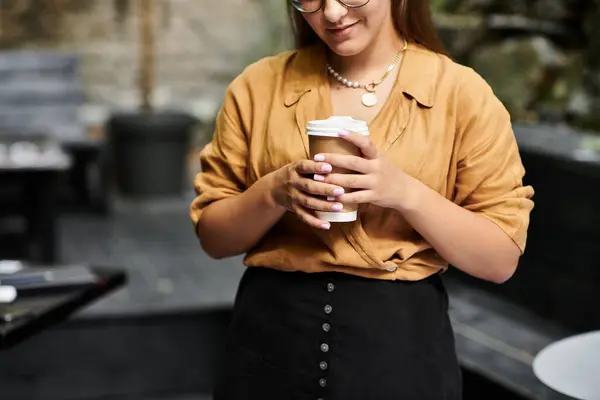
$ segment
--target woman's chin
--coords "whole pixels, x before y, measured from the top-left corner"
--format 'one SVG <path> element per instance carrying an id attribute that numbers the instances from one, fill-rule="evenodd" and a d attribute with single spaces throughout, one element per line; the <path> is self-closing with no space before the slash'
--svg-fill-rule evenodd
<path id="1" fill-rule="evenodd" d="M 342 42 L 337 42 L 327 41 L 326 43 L 331 51 L 339 56 L 344 57 L 348 57 L 356 55 L 360 53 L 364 50 L 366 46 L 361 42 L 357 40 L 350 40 Z"/>

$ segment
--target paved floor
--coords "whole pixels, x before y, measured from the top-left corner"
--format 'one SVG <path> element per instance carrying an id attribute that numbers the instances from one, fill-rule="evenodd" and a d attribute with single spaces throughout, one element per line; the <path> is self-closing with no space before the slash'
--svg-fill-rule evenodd
<path id="1" fill-rule="evenodd" d="M 210 258 L 202 251 L 193 232 L 193 227 L 188 215 L 188 209 L 190 197 L 183 199 L 140 203 L 117 201 L 112 216 L 106 217 L 83 215 L 66 215 L 60 220 L 61 260 L 67 263 L 88 263 L 98 265 L 124 267 L 129 273 L 129 284 L 122 290 L 86 310 L 83 315 L 103 313 L 123 315 L 129 313 L 168 311 L 226 306 L 232 303 L 239 279 L 244 269 L 241 257 L 217 261 Z"/>

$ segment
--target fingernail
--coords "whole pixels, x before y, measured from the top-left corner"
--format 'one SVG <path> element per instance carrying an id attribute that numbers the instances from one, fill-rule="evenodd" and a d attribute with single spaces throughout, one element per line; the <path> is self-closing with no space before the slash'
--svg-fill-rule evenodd
<path id="1" fill-rule="evenodd" d="M 321 154 L 318 154 L 314 156 L 314 161 L 321 162 L 325 160 L 325 156 Z"/>
<path id="2" fill-rule="evenodd" d="M 330 229 L 330 225 L 329 223 L 325 223 L 321 225 L 321 228 L 326 230 Z"/>
<path id="3" fill-rule="evenodd" d="M 336 188 L 335 190 L 334 188 L 333 194 L 336 196 L 340 196 L 344 194 L 345 193 L 343 188 Z"/>
<path id="4" fill-rule="evenodd" d="M 332 166 L 328 164 L 324 164 L 323 166 L 322 164 L 321 171 L 326 172 L 331 172 L 332 170 Z"/>
<path id="5" fill-rule="evenodd" d="M 343 205 L 339 203 L 334 205 L 333 204 L 332 209 L 334 211 L 341 211 L 343 209 Z"/>
<path id="6" fill-rule="evenodd" d="M 337 198 L 333 196 L 332 196 L 328 196 L 327 199 L 329 201 L 333 201 Z"/>
<path id="7" fill-rule="evenodd" d="M 326 178 L 322 175 L 316 174 L 314 176 L 314 180 L 319 181 L 324 181 L 325 179 Z"/>
<path id="8" fill-rule="evenodd" d="M 350 133 L 350 132 L 346 130 L 343 130 L 339 132 L 339 136 L 340 136 L 344 137 L 349 135 Z"/>

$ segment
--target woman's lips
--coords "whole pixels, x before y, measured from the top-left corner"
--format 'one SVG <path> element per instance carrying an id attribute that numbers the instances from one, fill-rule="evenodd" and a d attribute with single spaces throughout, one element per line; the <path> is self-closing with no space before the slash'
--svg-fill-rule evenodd
<path id="1" fill-rule="evenodd" d="M 351 35 L 356 26 L 360 21 L 338 28 L 329 28 L 325 30 L 332 36 L 337 39 L 342 39 L 346 38 L 350 35 Z"/>

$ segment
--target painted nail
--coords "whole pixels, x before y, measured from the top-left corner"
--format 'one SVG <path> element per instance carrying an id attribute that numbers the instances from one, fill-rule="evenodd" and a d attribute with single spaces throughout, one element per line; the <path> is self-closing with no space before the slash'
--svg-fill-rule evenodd
<path id="1" fill-rule="evenodd" d="M 321 225 L 321 228 L 326 230 L 330 229 L 330 225 L 329 223 L 325 223 Z"/>
<path id="2" fill-rule="evenodd" d="M 338 133 L 339 135 L 340 136 L 344 137 L 349 135 L 350 133 L 350 132 L 346 130 L 343 130 Z"/>
<path id="3" fill-rule="evenodd" d="M 334 205 L 333 204 L 332 209 L 334 211 L 341 211 L 343 209 L 343 205 L 339 203 L 338 203 Z"/>
<path id="4" fill-rule="evenodd" d="M 314 156 L 314 161 L 321 162 L 325 160 L 325 156 L 321 154 L 318 154 Z"/>
<path id="5" fill-rule="evenodd" d="M 333 192 L 334 196 L 340 196 L 344 194 L 344 189 L 342 188 L 335 188 Z"/>
<path id="6" fill-rule="evenodd" d="M 329 201 L 335 201 L 336 197 L 332 196 L 328 196 L 327 199 Z"/>
<path id="7" fill-rule="evenodd" d="M 327 172 L 327 173 L 332 171 L 332 166 L 328 164 L 324 164 L 323 166 L 322 164 L 321 171 L 323 172 Z"/>
<path id="8" fill-rule="evenodd" d="M 322 175 L 316 174 L 314 176 L 314 180 L 319 181 L 324 181 L 325 179 L 326 178 Z"/>

